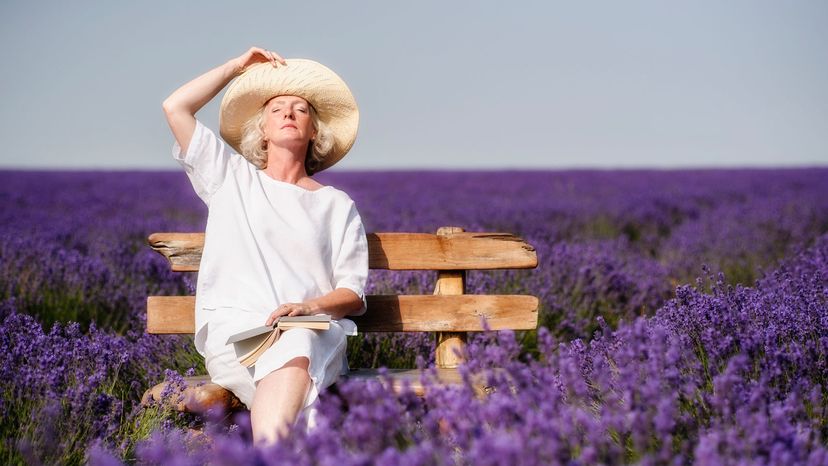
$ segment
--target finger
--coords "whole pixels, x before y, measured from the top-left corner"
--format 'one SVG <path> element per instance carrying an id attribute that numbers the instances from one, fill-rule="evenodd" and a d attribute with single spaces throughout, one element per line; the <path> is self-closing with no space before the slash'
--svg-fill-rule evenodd
<path id="1" fill-rule="evenodd" d="M 276 67 L 278 66 L 276 53 L 269 50 L 266 50 L 266 56 L 273 66 Z"/>
<path id="2" fill-rule="evenodd" d="M 249 52 L 248 52 L 250 56 L 249 60 L 251 60 L 254 62 L 273 62 L 273 61 L 268 50 L 263 48 L 257 47 L 252 47 Z"/>
<path id="3" fill-rule="evenodd" d="M 270 61 L 276 66 L 278 61 L 279 62 L 284 65 L 287 62 L 277 53 L 267 49 L 259 49 L 261 53 L 266 59 Z"/>
<path id="4" fill-rule="evenodd" d="M 255 60 L 257 55 L 259 55 L 267 59 L 267 50 L 259 47 L 252 47 L 248 53 L 249 53 L 250 58 Z"/>
<path id="5" fill-rule="evenodd" d="M 287 64 L 285 59 L 275 52 L 272 52 L 271 50 L 271 52 L 277 61 L 278 60 L 282 65 L 286 65 Z"/>
<path id="6" fill-rule="evenodd" d="M 289 311 L 290 310 L 283 307 L 285 306 L 281 306 L 271 313 L 266 322 L 266 325 L 271 325 L 280 317 L 286 315 Z"/>
<path id="7" fill-rule="evenodd" d="M 265 51 L 265 56 L 274 67 L 274 68 L 277 67 L 277 64 L 274 56 L 272 52 L 268 50 Z"/>
<path id="8" fill-rule="evenodd" d="M 309 315 L 309 310 L 306 306 L 298 305 L 292 310 L 290 316 L 302 316 Z"/>

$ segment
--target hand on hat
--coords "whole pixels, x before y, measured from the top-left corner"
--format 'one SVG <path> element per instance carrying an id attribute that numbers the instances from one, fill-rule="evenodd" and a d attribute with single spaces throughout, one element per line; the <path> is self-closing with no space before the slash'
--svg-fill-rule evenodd
<path id="1" fill-rule="evenodd" d="M 256 63 L 264 63 L 268 62 L 272 63 L 274 67 L 278 66 L 276 62 L 286 65 L 285 59 L 275 52 L 269 50 L 253 46 L 245 53 L 235 59 L 236 65 L 236 70 L 237 74 L 240 74 L 249 66 Z"/>

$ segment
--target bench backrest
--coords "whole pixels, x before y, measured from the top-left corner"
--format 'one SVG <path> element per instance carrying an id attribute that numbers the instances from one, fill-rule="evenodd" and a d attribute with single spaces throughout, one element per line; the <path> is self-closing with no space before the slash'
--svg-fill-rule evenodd
<path id="1" fill-rule="evenodd" d="M 466 232 L 460 227 L 441 227 L 436 234 L 418 233 L 368 233 L 369 269 L 404 270 L 437 270 L 438 276 L 433 295 L 366 295 L 368 310 L 363 316 L 352 317 L 361 332 L 437 331 L 436 359 L 438 367 L 455 367 L 459 361 L 454 351 L 465 343 L 465 332 L 484 330 L 480 318 L 485 318 L 489 329 L 529 330 L 537 327 L 539 299 L 530 295 L 466 295 L 466 270 L 524 269 L 537 267 L 537 256 L 534 248 L 522 239 L 507 233 L 488 233 Z M 149 296 L 147 303 L 147 332 L 157 334 L 194 333 L 195 296 Z M 204 233 L 153 233 L 148 239 L 150 246 L 169 260 L 173 271 L 198 271 L 204 239 Z"/>

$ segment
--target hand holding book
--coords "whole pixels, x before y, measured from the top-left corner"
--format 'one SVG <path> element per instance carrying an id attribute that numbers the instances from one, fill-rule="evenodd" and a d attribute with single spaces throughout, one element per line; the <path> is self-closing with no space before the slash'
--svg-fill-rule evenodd
<path id="1" fill-rule="evenodd" d="M 247 367 L 252 366 L 264 352 L 277 341 L 282 331 L 292 328 L 305 328 L 321 330 L 326 330 L 330 328 L 331 316 L 326 314 L 319 315 L 284 316 L 277 319 L 274 325 L 265 325 L 240 332 L 230 336 L 226 344 L 234 344 L 236 354 L 241 364 Z"/>
<path id="2" fill-rule="evenodd" d="M 269 316 L 266 322 L 266 325 L 274 325 L 278 319 L 282 317 L 287 317 L 310 316 L 319 314 L 319 309 L 311 304 L 310 302 L 291 302 L 287 303 L 284 303 L 278 306 Z"/>

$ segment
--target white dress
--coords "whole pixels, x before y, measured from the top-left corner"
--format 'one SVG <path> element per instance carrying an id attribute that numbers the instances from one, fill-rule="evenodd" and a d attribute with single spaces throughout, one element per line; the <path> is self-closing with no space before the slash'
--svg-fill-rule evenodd
<path id="1" fill-rule="evenodd" d="M 173 147 L 173 158 L 183 166 L 197 194 L 208 206 L 208 217 L 197 283 L 195 314 L 195 347 L 203 357 L 212 381 L 230 390 L 249 408 L 257 381 L 297 356 L 308 356 L 311 385 L 304 407 L 310 407 L 322 389 L 333 383 L 339 375 L 347 371 L 345 335 L 356 335 L 356 325 L 349 319 L 334 320 L 330 330 L 290 329 L 249 370 L 239 363 L 232 345 L 225 344 L 229 335 L 264 323 L 270 313 L 283 303 L 300 303 L 326 294 L 338 288 L 350 289 L 363 300 L 363 306 L 356 316 L 366 311 L 365 289 L 368 272 L 368 252 L 366 234 L 354 202 L 346 193 L 331 186 L 312 191 L 271 178 L 234 151 L 199 120 L 185 155 L 176 141 Z"/>

